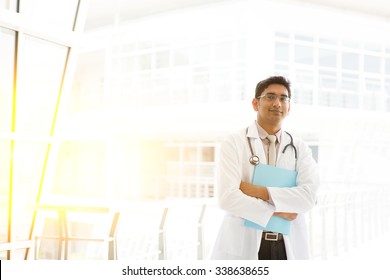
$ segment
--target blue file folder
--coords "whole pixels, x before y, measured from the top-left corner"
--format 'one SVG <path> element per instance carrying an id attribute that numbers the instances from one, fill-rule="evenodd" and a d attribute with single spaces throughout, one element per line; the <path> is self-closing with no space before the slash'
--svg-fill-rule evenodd
<path id="1" fill-rule="evenodd" d="M 296 186 L 296 182 L 297 172 L 295 171 L 285 169 L 263 164 L 260 164 L 255 167 L 252 180 L 252 184 L 261 186 L 274 187 L 292 187 Z M 277 216 L 272 216 L 265 228 L 249 220 L 245 220 L 245 226 L 285 234 L 289 234 L 291 221 L 282 218 Z"/>

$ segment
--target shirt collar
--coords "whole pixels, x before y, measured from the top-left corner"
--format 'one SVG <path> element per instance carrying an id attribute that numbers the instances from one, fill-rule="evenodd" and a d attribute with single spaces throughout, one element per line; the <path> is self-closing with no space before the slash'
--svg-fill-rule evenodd
<path id="1" fill-rule="evenodd" d="M 267 133 L 265 129 L 260 126 L 257 121 L 255 121 L 257 128 L 260 139 L 262 140 L 266 139 L 269 134 Z M 277 138 L 277 142 L 280 143 L 281 141 L 280 142 L 281 134 L 282 130 L 280 129 L 279 131 L 275 133 L 275 135 Z"/>

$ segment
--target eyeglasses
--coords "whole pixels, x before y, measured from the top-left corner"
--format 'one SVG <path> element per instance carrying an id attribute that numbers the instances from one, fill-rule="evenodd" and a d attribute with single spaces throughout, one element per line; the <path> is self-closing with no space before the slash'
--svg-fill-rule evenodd
<path id="1" fill-rule="evenodd" d="M 279 101 L 282 103 L 286 104 L 290 102 L 290 98 L 287 96 L 283 95 L 279 96 L 272 93 L 266 93 L 266 94 L 259 96 L 258 99 L 265 97 L 266 100 L 270 102 L 272 102 L 276 100 L 276 98 L 279 98 Z"/>

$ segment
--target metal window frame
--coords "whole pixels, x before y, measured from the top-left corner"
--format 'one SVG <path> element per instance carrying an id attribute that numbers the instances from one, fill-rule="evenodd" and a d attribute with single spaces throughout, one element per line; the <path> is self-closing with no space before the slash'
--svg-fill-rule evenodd
<path id="1" fill-rule="evenodd" d="M 15 152 L 15 141 L 18 139 L 24 139 L 23 135 L 18 135 L 15 130 L 16 125 L 18 72 L 20 39 L 27 35 L 66 47 L 67 52 L 61 80 L 60 88 L 57 94 L 57 99 L 49 137 L 37 137 L 40 142 L 47 143 L 43 168 L 42 169 L 40 182 L 37 190 L 36 203 L 39 203 L 47 171 L 48 165 L 52 162 L 51 158 L 53 157 L 52 148 L 55 130 L 61 110 L 62 101 L 70 91 L 78 56 L 74 53 L 73 49 L 78 47 L 81 34 L 84 28 L 88 10 L 89 0 L 78 0 L 72 30 L 59 29 L 50 25 L 38 23 L 30 19 L 19 13 L 20 4 L 20 0 L 15 0 L 15 11 L 0 9 L 0 27 L 16 32 L 15 33 L 14 71 L 12 99 L 12 117 L 11 132 L 6 134 L 2 134 L 1 138 L 10 141 L 10 151 L 11 155 L 10 162 L 8 210 L 7 242 L 0 244 L 0 251 L 7 251 L 7 260 L 12 259 L 12 252 L 16 249 L 26 249 L 25 255 L 25 259 L 28 259 L 29 250 L 32 245 L 32 239 L 37 212 L 34 210 L 33 217 L 29 233 L 29 240 L 13 240 L 13 226 L 12 222 L 13 218 L 14 168 L 14 162 L 12 159 Z"/>

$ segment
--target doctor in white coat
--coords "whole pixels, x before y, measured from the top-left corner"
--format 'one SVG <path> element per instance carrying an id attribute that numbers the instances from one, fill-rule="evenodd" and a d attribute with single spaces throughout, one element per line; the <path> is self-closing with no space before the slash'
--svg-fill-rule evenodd
<path id="1" fill-rule="evenodd" d="M 261 259 L 259 250 L 262 242 L 275 242 L 264 239 L 264 231 L 244 226 L 244 219 L 247 219 L 265 227 L 272 216 L 276 215 L 291 221 L 290 233 L 286 235 L 279 235 L 283 241 L 286 257 L 281 259 L 309 259 L 309 244 L 305 214 L 314 207 L 316 200 L 316 195 L 319 185 L 319 177 L 316 163 L 312 157 L 311 149 L 298 137 L 291 136 L 282 130 L 282 122 L 289 112 L 291 94 L 289 81 L 283 77 L 275 76 L 258 83 L 252 105 L 257 114 L 257 119 L 249 127 L 229 136 L 221 145 L 220 163 L 218 167 L 218 190 L 217 194 L 220 206 L 226 213 L 221 225 L 211 256 L 212 259 Z M 253 172 L 255 167 L 249 160 L 253 155 L 257 155 L 261 164 L 268 164 L 268 145 L 267 134 L 277 136 L 276 153 L 276 167 L 297 171 L 296 187 L 290 188 L 270 188 L 266 186 L 255 186 L 251 184 Z"/>

